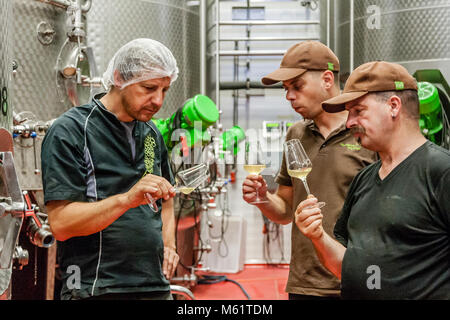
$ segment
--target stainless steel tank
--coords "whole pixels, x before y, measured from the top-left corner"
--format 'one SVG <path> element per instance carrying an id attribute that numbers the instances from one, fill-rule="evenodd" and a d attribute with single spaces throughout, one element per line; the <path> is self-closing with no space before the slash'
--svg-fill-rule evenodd
<path id="1" fill-rule="evenodd" d="M 3 16 L 9 16 L 12 12 L 12 3 L 8 0 L 0 0 L 0 12 L 2 16 L 0 19 L 0 128 L 5 128 L 9 131 L 12 125 L 11 110 L 9 107 L 10 96 L 9 95 L 11 87 L 10 78 L 12 73 L 11 44 L 12 34 L 11 19 L 3 19 Z M 10 299 L 10 282 L 12 271 L 12 267 L 4 269 L 0 267 L 0 300 Z M 5 226 L 9 226 L 9 216 L 4 219 L 0 219 L 0 228 L 3 232 Z M 3 238 L 1 244 L 0 253 L 3 249 L 4 243 Z M 0 238 L 4 237 L 1 234 Z"/>
<path id="2" fill-rule="evenodd" d="M 200 84 L 199 61 L 199 27 L 198 6 L 188 6 L 187 1 L 171 0 L 156 0 L 152 1 L 138 0 L 94 0 L 90 9 L 85 16 L 87 46 L 92 48 L 97 68 L 97 76 L 101 76 L 105 70 L 110 59 L 117 49 L 130 40 L 140 37 L 148 37 L 162 42 L 173 52 L 180 68 L 180 76 L 169 92 L 163 108 L 158 115 L 162 117 L 170 115 L 189 98 L 198 93 Z M 58 116 L 72 106 L 66 98 L 59 95 L 56 89 L 55 69 L 58 55 L 66 38 L 65 22 L 66 14 L 64 9 L 34 0 L 2 1 L 14 7 L 13 15 L 4 19 L 2 10 L 2 23 L 13 23 L 14 34 L 13 45 L 13 58 L 18 61 L 19 68 L 17 74 L 14 78 L 15 92 L 12 103 L 16 112 L 31 111 L 41 120 L 49 120 Z M 47 44 L 41 42 L 38 36 L 39 28 L 44 32 L 54 32 L 53 40 Z M 88 100 L 89 94 L 84 93 L 80 103 Z"/>
<path id="3" fill-rule="evenodd" d="M 83 45 L 91 50 L 92 56 L 86 55 L 85 68 L 90 68 L 87 74 L 90 78 L 101 77 L 114 53 L 127 42 L 135 38 L 146 37 L 161 41 L 172 51 L 177 61 L 180 72 L 179 76 L 168 93 L 163 107 L 155 117 L 167 117 L 184 104 L 186 100 L 199 93 L 200 81 L 200 70 L 199 43 L 200 39 L 198 6 L 190 6 L 189 2 L 176 0 L 94 0 L 88 11 L 83 16 L 85 36 Z M 13 80 L 14 90 L 10 94 L 10 112 L 14 111 L 19 118 L 45 122 L 58 117 L 75 104 L 68 96 L 66 88 L 74 87 L 80 104 L 86 103 L 95 92 L 102 91 L 102 88 L 81 86 L 63 78 L 59 71 L 59 61 L 65 59 L 65 45 L 68 39 L 66 23 L 67 19 L 66 9 L 43 1 L 31 0 L 18 0 L 10 1 L 2 0 L 3 5 L 10 8 L 11 14 L 5 15 L 3 9 L 1 24 L 9 24 L 8 31 L 14 30 L 10 45 L 1 49 L 3 57 L 7 50 L 11 51 L 8 55 L 17 62 L 18 68 Z M 34 139 L 18 137 L 15 140 L 16 154 L 16 167 L 20 168 L 19 177 L 22 188 L 26 190 L 41 190 L 42 186 L 40 174 L 40 148 L 43 136 L 38 136 Z M 1 37 L 7 36 L 9 32 L 2 32 Z M 79 0 L 84 4 L 88 0 Z M 7 122 L 12 122 L 10 115 Z M 53 1 L 65 3 L 63 0 Z"/>
<path id="4" fill-rule="evenodd" d="M 437 87 L 443 111 L 440 116 L 443 127 L 440 139 L 440 145 L 450 150 L 450 85 L 450 20 L 450 0 L 320 0 L 321 18 L 321 38 L 339 57 L 341 64 L 341 81 L 342 87 L 352 70 L 369 61 L 382 60 L 401 64 L 420 82 L 430 82 Z"/>
<path id="5" fill-rule="evenodd" d="M 328 40 L 330 38 L 330 47 L 335 50 L 341 62 L 344 78 L 351 70 L 368 61 L 381 60 L 399 63 L 406 67 L 411 74 L 420 69 L 440 69 L 446 79 L 450 79 L 450 0 L 321 0 L 320 4 L 322 24 L 322 42 L 327 43 L 327 26 L 329 26 Z M 350 13 L 353 2 L 353 15 Z M 327 17 L 327 12 L 331 13 Z"/>
<path id="6" fill-rule="evenodd" d="M 105 70 L 110 59 L 117 49 L 130 40 L 140 37 L 148 37 L 160 41 L 172 51 L 177 61 L 180 72 L 179 77 L 168 92 L 164 105 L 156 117 L 167 117 L 184 104 L 187 99 L 192 97 L 200 91 L 200 50 L 199 11 L 198 6 L 189 6 L 190 1 L 170 0 L 130 0 L 126 1 L 120 0 L 95 0 L 87 16 L 87 45 L 93 48 L 96 62 L 100 75 Z"/>
<path id="7" fill-rule="evenodd" d="M 11 48 L 12 40 L 12 19 L 4 19 L 4 17 L 12 16 L 12 8 L 13 10 L 12 2 L 8 0 L 0 0 L 0 11 L 1 15 L 0 22 L 0 128 L 2 127 L 10 130 L 12 123 L 10 102 L 11 100 L 11 85 L 12 67 L 13 65 Z"/>

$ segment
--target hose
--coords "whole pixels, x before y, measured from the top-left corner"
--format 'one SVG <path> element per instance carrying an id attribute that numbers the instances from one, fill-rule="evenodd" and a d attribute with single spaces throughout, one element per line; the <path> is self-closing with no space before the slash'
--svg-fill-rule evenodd
<path id="1" fill-rule="evenodd" d="M 199 284 L 214 284 L 219 283 L 225 281 L 231 282 L 237 285 L 242 291 L 249 301 L 251 298 L 249 295 L 239 282 L 236 281 L 232 279 L 227 278 L 227 276 L 223 275 L 214 276 L 210 275 L 204 275 L 203 274 L 202 279 L 197 280 Z"/>

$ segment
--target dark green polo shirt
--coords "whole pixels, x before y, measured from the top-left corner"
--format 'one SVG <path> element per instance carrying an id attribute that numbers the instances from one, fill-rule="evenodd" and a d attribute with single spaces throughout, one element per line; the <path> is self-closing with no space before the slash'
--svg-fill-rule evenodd
<path id="1" fill-rule="evenodd" d="M 347 247 L 342 264 L 342 297 L 348 299 L 450 299 L 450 152 L 439 147 L 428 141 L 397 166 L 382 181 L 379 176 L 381 162 L 377 162 L 363 170 L 355 179 L 351 186 L 341 214 L 336 224 L 334 232 L 337 240 Z"/>
<path id="2" fill-rule="evenodd" d="M 101 104 L 99 95 L 89 104 L 70 109 L 55 121 L 45 136 L 42 147 L 42 168 L 45 203 L 54 200 L 66 200 L 84 202 L 101 200 L 114 195 L 127 192 L 133 185 L 147 173 L 163 176 L 173 184 L 174 182 L 168 159 L 168 153 L 160 133 L 152 122 L 136 122 L 129 129 Z M 62 299 L 81 298 L 108 293 L 166 291 L 170 290 L 169 285 L 162 272 L 163 252 L 161 209 L 161 200 L 157 200 L 160 211 L 156 214 L 146 205 L 131 209 L 101 232 L 83 237 L 75 237 L 58 243 L 58 258 L 62 273 Z M 73 288 L 75 282 L 71 272 L 66 271 L 71 266 L 77 266 L 81 272 L 81 289 Z"/>

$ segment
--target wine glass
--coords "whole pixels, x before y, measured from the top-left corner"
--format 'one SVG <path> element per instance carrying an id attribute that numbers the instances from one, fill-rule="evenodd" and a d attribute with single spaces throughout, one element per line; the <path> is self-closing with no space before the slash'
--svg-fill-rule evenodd
<path id="1" fill-rule="evenodd" d="M 261 146 L 259 141 L 249 139 L 249 137 L 246 137 L 245 146 L 245 160 L 244 169 L 251 175 L 258 176 L 266 167 L 266 162 L 263 156 Z M 258 189 L 257 187 L 256 192 L 256 198 L 253 202 L 249 202 L 252 204 L 267 203 L 267 200 L 263 200 L 259 198 Z"/>
<path id="2" fill-rule="evenodd" d="M 308 175 L 312 169 L 312 163 L 305 151 L 299 139 L 292 139 L 284 143 L 284 150 L 287 169 L 288 173 L 291 177 L 300 179 L 303 183 L 307 193 L 309 195 L 311 194 L 306 179 Z M 325 202 L 318 202 L 315 206 L 321 208 L 325 206 Z"/>
<path id="3" fill-rule="evenodd" d="M 197 165 L 181 171 L 177 173 L 175 180 L 176 180 L 175 189 L 178 192 L 188 195 L 208 179 L 208 166 L 203 163 L 198 165 Z M 145 193 L 145 196 L 148 202 L 149 207 L 155 212 L 158 212 L 158 207 L 155 200 L 149 193 Z"/>

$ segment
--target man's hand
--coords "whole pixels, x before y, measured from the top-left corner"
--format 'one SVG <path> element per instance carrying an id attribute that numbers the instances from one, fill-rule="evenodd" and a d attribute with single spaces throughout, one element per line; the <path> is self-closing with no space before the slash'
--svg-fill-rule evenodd
<path id="1" fill-rule="evenodd" d="M 140 205 L 148 203 L 145 197 L 145 193 L 149 193 L 155 200 L 161 198 L 168 200 L 176 195 L 176 190 L 164 177 L 148 174 L 140 180 L 125 194 L 128 204 L 130 208 L 134 208 Z"/>
<path id="2" fill-rule="evenodd" d="M 301 202 L 298 206 L 295 213 L 295 222 L 298 228 L 304 235 L 312 240 L 316 240 L 321 238 L 324 232 L 322 224 L 323 216 L 320 209 L 314 205 L 319 201 L 313 195 L 309 195 L 307 199 Z"/>
<path id="3" fill-rule="evenodd" d="M 164 256 L 163 267 L 162 269 L 166 279 L 170 280 L 175 272 L 179 261 L 179 257 L 174 247 L 169 247 L 165 246 L 164 249 Z"/>
<path id="4" fill-rule="evenodd" d="M 243 198 L 248 204 L 255 201 L 257 197 L 257 191 L 260 199 L 266 199 L 267 195 L 267 185 L 265 181 L 261 175 L 255 176 L 257 175 L 248 175 L 244 181 L 242 186 Z"/>

